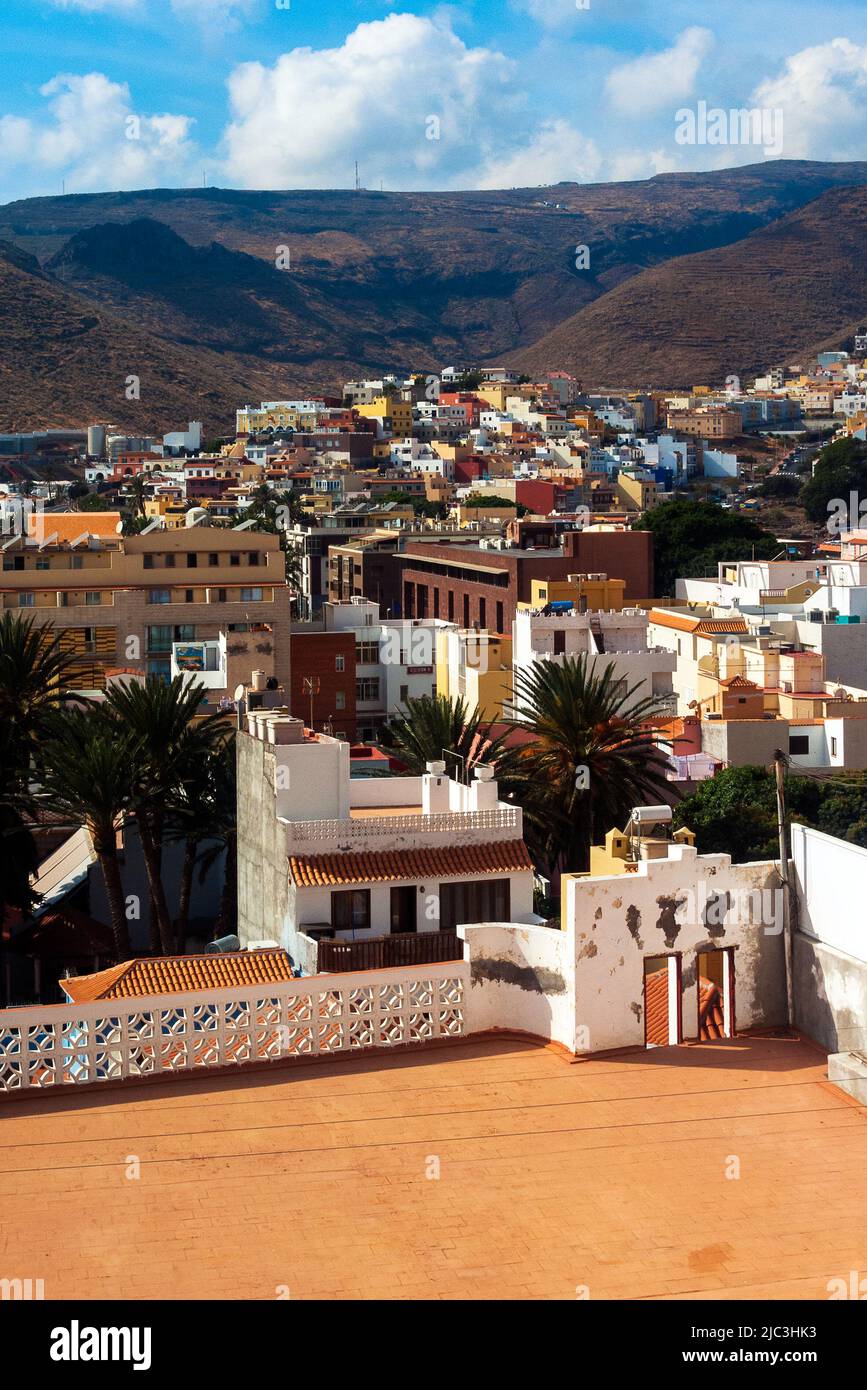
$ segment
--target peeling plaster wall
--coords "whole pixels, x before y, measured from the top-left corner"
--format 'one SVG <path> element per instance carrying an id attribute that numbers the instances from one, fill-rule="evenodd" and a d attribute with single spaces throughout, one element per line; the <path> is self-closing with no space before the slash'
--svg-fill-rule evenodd
<path id="1" fill-rule="evenodd" d="M 546 927 L 491 923 L 458 927 L 459 935 L 466 941 L 471 970 L 469 990 L 466 999 L 467 1032 L 475 1032 L 493 1028 L 506 1028 L 524 1031 L 561 1043 L 571 1051 L 575 1050 L 575 1021 L 574 945 L 570 932 Z"/>
<path id="2" fill-rule="evenodd" d="M 786 1022 L 783 935 L 775 917 L 779 879 L 772 862 L 732 865 L 729 855 L 700 855 L 690 846 L 675 846 L 667 859 L 642 863 L 635 874 L 593 879 L 563 878 L 564 915 L 575 941 L 576 1033 L 583 1052 L 644 1045 L 644 957 L 678 953 L 681 957 L 682 979 L 681 1010 L 684 1040 L 697 1037 L 697 955 L 702 951 L 734 946 L 736 1027 L 773 1026 Z"/>

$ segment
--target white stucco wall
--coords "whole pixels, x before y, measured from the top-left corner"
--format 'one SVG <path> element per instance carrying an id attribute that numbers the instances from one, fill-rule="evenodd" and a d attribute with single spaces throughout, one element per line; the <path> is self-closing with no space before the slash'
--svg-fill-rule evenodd
<path id="1" fill-rule="evenodd" d="M 471 970 L 471 982 L 465 1005 L 468 1033 L 498 1028 L 515 1029 L 560 1043 L 571 1052 L 575 1051 L 574 943 L 570 933 L 542 926 L 517 926 L 513 923 L 487 924 L 459 927 L 459 935 L 466 941 Z"/>
<path id="2" fill-rule="evenodd" d="M 700 855 L 690 846 L 671 847 L 668 860 L 639 864 L 638 872 L 607 878 L 564 878 L 564 916 L 575 936 L 576 1033 L 587 1040 L 584 1050 L 593 1051 L 644 1045 L 644 958 L 680 954 L 682 975 L 681 1011 L 684 1040 L 697 1037 L 697 953 L 734 946 L 736 1027 L 775 1025 L 785 1020 L 785 984 L 781 908 L 775 892 L 780 882 L 772 861 L 732 866 L 729 855 Z"/>

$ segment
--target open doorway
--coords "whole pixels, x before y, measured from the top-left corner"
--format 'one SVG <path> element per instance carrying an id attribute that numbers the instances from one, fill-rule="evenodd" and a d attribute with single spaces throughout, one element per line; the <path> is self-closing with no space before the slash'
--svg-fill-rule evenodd
<path id="1" fill-rule="evenodd" d="M 681 1040 L 680 998 L 681 994 L 681 964 L 679 955 L 644 957 L 644 996 L 645 1046 L 649 1048 L 677 1045 Z"/>
<path id="2" fill-rule="evenodd" d="M 732 1038 L 735 1033 L 734 966 L 734 955 L 732 947 L 699 953 L 697 989 L 698 995 L 698 1041 L 712 1041 L 723 1038 Z"/>
<path id="3" fill-rule="evenodd" d="M 392 934 L 401 933 L 415 932 L 417 928 L 416 911 L 417 891 L 414 886 L 391 887 L 390 904 L 390 929 Z"/>

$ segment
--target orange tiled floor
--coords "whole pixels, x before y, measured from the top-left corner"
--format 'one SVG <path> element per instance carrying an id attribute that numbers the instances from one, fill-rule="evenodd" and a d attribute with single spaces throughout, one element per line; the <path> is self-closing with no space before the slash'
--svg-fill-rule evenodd
<path id="1" fill-rule="evenodd" d="M 0 1108 L 0 1277 L 44 1278 L 46 1297 L 274 1298 L 282 1285 L 292 1298 L 573 1297 L 581 1285 L 595 1298 L 685 1297 L 824 1298 L 828 1279 L 867 1269 L 867 1224 L 858 1216 L 867 1156 L 866 1115 L 825 1084 L 823 1057 L 798 1042 L 745 1039 L 568 1065 L 541 1048 L 508 1040 L 233 1077 L 210 1083 L 196 1078 L 125 1091 L 80 1093 Z M 125 1176 L 130 1155 L 141 1160 L 140 1179 Z M 733 1158 L 740 1160 L 740 1179 L 725 1177 Z M 439 1179 L 425 1174 L 439 1160 Z"/>

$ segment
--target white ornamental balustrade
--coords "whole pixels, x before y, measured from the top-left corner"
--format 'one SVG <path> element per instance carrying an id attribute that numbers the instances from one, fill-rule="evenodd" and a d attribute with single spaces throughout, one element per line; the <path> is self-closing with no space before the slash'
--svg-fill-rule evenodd
<path id="1" fill-rule="evenodd" d="M 459 834 L 477 830 L 488 831 L 512 829 L 519 833 L 519 812 L 517 808 L 505 807 L 466 812 L 451 812 L 351 819 L 332 819 L 309 821 L 287 822 L 293 842 L 347 841 L 399 835 Z"/>
<path id="2" fill-rule="evenodd" d="M 268 986 L 254 986 L 137 999 L 0 1010 L 0 1093 L 93 1083 L 306 1056 L 349 1054 L 368 1048 L 417 1043 L 464 1035 L 469 965 L 458 962 L 314 977 Z"/>

